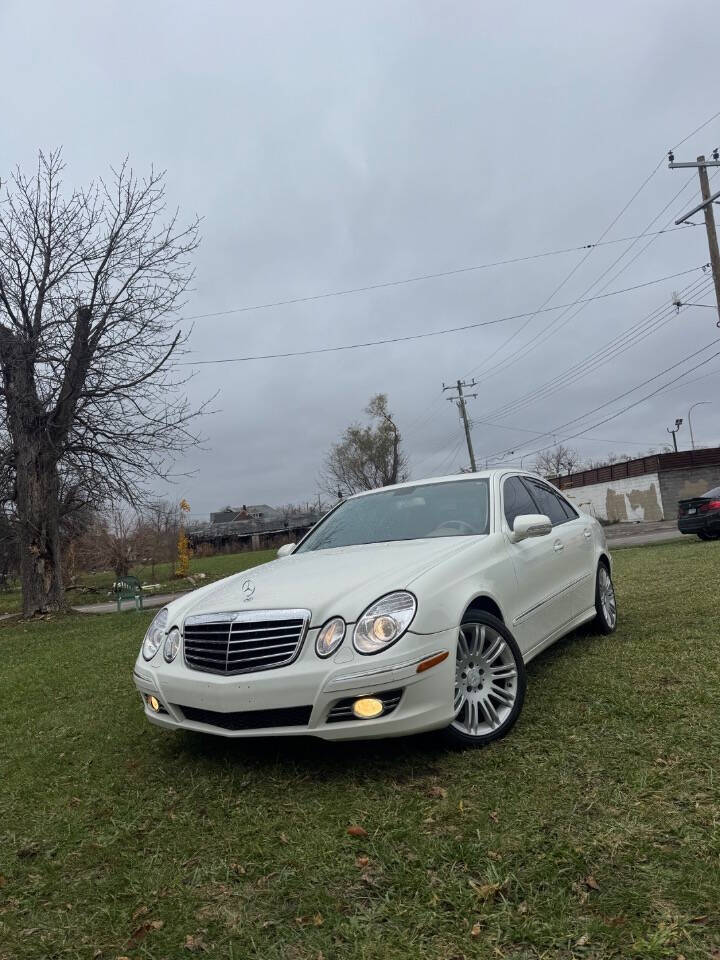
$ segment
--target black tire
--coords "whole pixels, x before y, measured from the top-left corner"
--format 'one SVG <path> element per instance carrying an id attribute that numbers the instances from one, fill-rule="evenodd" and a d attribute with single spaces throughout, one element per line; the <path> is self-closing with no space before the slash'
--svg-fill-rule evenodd
<path id="1" fill-rule="evenodd" d="M 505 736 L 515 724 L 522 709 L 526 688 L 526 672 L 521 652 L 512 634 L 501 620 L 483 611 L 465 613 L 458 632 L 458 645 L 456 653 L 456 678 L 463 681 L 462 686 L 456 684 L 454 704 L 461 695 L 464 699 L 455 719 L 442 733 L 446 741 L 457 747 L 482 747 Z M 473 642 L 477 643 L 478 656 L 468 664 L 468 657 L 464 657 L 461 648 L 463 644 L 471 659 L 474 655 L 469 649 Z M 479 720 L 482 712 L 482 722 L 475 724 L 476 734 L 468 731 L 473 728 L 473 719 Z M 493 650 L 499 641 L 500 645 L 493 657 Z M 465 691 L 461 688 L 472 681 Z M 466 696 L 469 691 L 473 698 Z M 490 671 L 494 672 L 491 680 Z"/>
<path id="2" fill-rule="evenodd" d="M 617 604 L 610 569 L 606 563 L 600 562 L 597 569 L 596 576 L 595 604 L 596 616 L 593 622 L 596 629 L 604 635 L 609 635 L 617 629 Z M 607 596 L 607 587 L 609 583 L 610 597 Z M 604 595 L 607 602 L 603 602 Z"/>
<path id="3" fill-rule="evenodd" d="M 708 531 L 698 531 L 697 535 L 701 540 L 706 541 L 712 541 L 718 539 L 720 536 L 720 534 L 716 533 L 712 533 Z"/>

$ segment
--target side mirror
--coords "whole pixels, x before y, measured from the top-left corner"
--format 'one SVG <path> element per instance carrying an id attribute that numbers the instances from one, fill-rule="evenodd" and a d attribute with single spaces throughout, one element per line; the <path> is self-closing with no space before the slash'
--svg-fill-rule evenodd
<path id="1" fill-rule="evenodd" d="M 545 536 L 551 533 L 552 529 L 552 524 L 548 516 L 539 514 L 518 515 L 514 521 L 513 530 L 510 536 L 511 541 L 516 543 L 529 538 Z"/>
<path id="2" fill-rule="evenodd" d="M 278 549 L 277 554 L 277 558 L 281 558 L 285 557 L 289 555 L 294 551 L 296 544 L 294 543 L 290 543 L 282 546 Z"/>

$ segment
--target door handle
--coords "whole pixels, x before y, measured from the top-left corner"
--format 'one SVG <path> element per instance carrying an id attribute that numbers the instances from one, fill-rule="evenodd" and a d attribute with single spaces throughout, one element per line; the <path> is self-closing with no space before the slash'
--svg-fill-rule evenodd
<path id="1" fill-rule="evenodd" d="M 555 552 L 558 552 L 564 549 L 564 545 L 560 540 L 556 540 L 554 543 L 553 548 Z"/>

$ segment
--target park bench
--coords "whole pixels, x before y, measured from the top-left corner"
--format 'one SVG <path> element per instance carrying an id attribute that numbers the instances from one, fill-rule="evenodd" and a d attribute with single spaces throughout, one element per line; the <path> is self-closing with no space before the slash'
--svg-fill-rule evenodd
<path id="1" fill-rule="evenodd" d="M 143 600 L 141 587 L 139 579 L 134 576 L 129 575 L 118 579 L 115 583 L 114 587 L 117 597 L 117 603 L 118 613 L 122 608 L 121 604 L 123 600 L 134 600 L 136 610 L 143 610 Z"/>

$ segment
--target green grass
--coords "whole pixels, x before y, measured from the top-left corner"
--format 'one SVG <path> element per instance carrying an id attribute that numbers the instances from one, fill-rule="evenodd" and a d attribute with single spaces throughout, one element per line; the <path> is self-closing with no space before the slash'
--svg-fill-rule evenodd
<path id="1" fill-rule="evenodd" d="M 485 958 L 709 958 L 720 945 L 720 722 L 720 544 L 684 542 L 619 551 L 615 560 L 621 627 L 611 638 L 580 632 L 533 661 L 523 716 L 509 738 L 482 752 L 447 752 L 432 736 L 368 744 L 329 745 L 315 740 L 235 741 L 163 732 L 146 724 L 129 675 L 148 615 L 87 616 L 5 625 L 0 632 L 0 958 L 179 958 L 193 955 L 184 943 L 199 946 L 199 957 L 273 960 L 381 960 Z M 364 826 L 367 838 L 347 835 L 352 823 Z"/>
<path id="2" fill-rule="evenodd" d="M 192 557 L 189 574 L 196 579 L 196 585 L 200 586 L 276 558 L 276 549 L 257 551 L 247 551 L 234 554 L 224 554 L 208 557 Z M 113 600 L 112 586 L 116 578 L 112 571 L 101 571 L 95 573 L 81 574 L 77 579 L 77 589 L 67 591 L 68 603 L 75 607 Z M 150 565 L 137 565 L 129 571 L 144 584 L 158 585 L 152 590 L 145 595 L 185 592 L 193 587 L 186 579 L 174 579 L 172 565 L 168 563 L 156 563 L 154 571 Z M 0 593 L 0 613 L 13 613 L 21 610 L 21 595 L 18 585 L 17 588 Z M 204 578 L 197 578 L 197 574 L 205 574 Z"/>

